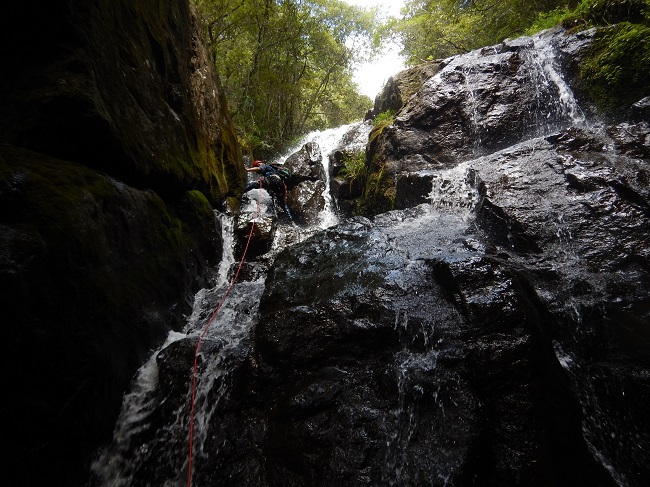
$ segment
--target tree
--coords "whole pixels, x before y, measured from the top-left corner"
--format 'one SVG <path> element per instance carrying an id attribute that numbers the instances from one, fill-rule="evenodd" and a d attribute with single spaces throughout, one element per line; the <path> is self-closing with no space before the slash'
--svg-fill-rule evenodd
<path id="1" fill-rule="evenodd" d="M 371 100 L 358 94 L 352 81 L 352 64 L 364 50 L 358 48 L 352 41 L 371 47 L 371 35 L 377 23 L 374 12 L 361 9 L 338 0 L 195 0 L 203 22 L 210 50 L 224 87 L 243 145 L 262 157 L 273 153 L 304 133 L 313 129 L 327 127 L 359 119 L 372 104 Z"/>
<path id="2" fill-rule="evenodd" d="M 394 20 L 388 26 L 388 31 L 402 39 L 407 65 L 415 65 L 431 59 L 442 58 L 500 42 L 506 38 L 522 34 L 528 26 L 533 23 L 541 12 L 546 12 L 562 6 L 575 6 L 578 0 L 406 0 L 403 20 Z"/>

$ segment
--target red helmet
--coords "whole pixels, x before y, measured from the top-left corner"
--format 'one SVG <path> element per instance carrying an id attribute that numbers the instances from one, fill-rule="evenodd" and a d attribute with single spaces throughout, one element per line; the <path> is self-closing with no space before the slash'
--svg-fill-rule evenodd
<path id="1" fill-rule="evenodd" d="M 253 162 L 253 166 L 256 167 L 257 167 L 263 164 L 264 163 L 260 160 L 256 160 Z"/>

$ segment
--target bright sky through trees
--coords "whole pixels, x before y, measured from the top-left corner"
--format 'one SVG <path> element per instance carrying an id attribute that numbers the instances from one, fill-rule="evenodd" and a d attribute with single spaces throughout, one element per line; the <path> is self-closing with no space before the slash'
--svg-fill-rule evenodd
<path id="1" fill-rule="evenodd" d="M 363 63 L 356 68 L 353 80 L 357 83 L 362 94 L 366 95 L 373 99 L 383 87 L 388 78 L 398 72 L 404 69 L 404 59 L 398 54 L 402 46 L 396 45 L 385 46 L 384 52 L 371 62 Z M 391 16 L 396 17 L 400 17 L 400 10 L 404 5 L 404 0 L 342 0 L 347 3 L 361 7 L 369 8 L 378 6 L 381 17 L 387 17 Z"/>

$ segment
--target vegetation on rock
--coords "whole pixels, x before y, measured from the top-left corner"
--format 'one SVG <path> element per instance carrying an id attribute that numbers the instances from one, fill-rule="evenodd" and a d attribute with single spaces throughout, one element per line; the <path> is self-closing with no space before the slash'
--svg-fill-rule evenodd
<path id="1" fill-rule="evenodd" d="M 650 94 L 650 27 L 623 22 L 606 29 L 599 31 L 587 55 L 581 64 L 580 71 L 582 81 L 590 96 L 602 112 L 614 115 L 619 115 L 625 112 L 633 103 Z"/>

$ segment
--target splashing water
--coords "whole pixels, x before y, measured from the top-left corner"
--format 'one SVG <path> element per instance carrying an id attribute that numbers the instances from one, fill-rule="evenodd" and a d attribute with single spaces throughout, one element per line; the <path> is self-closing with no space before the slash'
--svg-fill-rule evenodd
<path id="1" fill-rule="evenodd" d="M 531 85 L 536 88 L 535 97 L 535 118 L 534 122 L 537 129 L 537 135 L 545 135 L 549 132 L 570 124 L 584 128 L 587 124 L 586 118 L 575 97 L 571 88 L 561 75 L 557 62 L 557 53 L 550 39 L 546 37 L 541 36 L 533 38 L 532 44 L 522 51 L 524 60 L 523 69 L 525 74 L 530 80 Z"/>
<path id="2" fill-rule="evenodd" d="M 460 216 L 465 220 L 469 218 L 480 202 L 481 195 L 479 189 L 480 180 L 476 171 L 469 166 L 469 163 L 463 163 L 450 169 L 442 170 L 433 175 L 431 192 L 429 196 L 430 205 L 437 210 L 456 214 Z"/>
<path id="3" fill-rule="evenodd" d="M 337 224 L 339 220 L 335 211 L 330 191 L 330 154 L 343 147 L 349 151 L 364 150 L 371 127 L 368 122 L 358 122 L 322 131 L 314 131 L 306 135 L 295 145 L 273 162 L 282 165 L 290 155 L 298 151 L 306 144 L 310 142 L 316 143 L 320 150 L 325 183 L 322 195 L 325 202 L 324 207 L 319 216 L 318 228 L 325 229 Z"/>
<path id="4" fill-rule="evenodd" d="M 215 212 L 217 218 L 220 223 L 221 227 L 222 256 L 217 275 L 217 287 L 225 285 L 229 280 L 229 276 L 230 270 L 235 263 L 234 248 L 234 219 L 232 216 Z"/>
<path id="5" fill-rule="evenodd" d="M 235 262 L 233 251 L 233 217 L 215 212 L 220 223 L 223 243 L 222 256 L 214 288 L 201 290 L 196 294 L 192 314 L 188 317 L 184 333 L 170 332 L 165 342 L 138 371 L 129 392 L 124 396 L 121 411 L 114 430 L 112 443 L 98 455 L 91 467 L 92 485 L 117 487 L 135 485 L 140 465 L 158 464 L 162 476 L 168 479 L 161 485 L 183 485 L 187 464 L 186 444 L 189 396 L 189 391 L 180 398 L 180 405 L 167 412 L 167 423 L 160 426 L 160 407 L 169 400 L 160 390 L 160 373 L 158 361 L 168 350 L 181 348 L 181 343 L 190 343 L 186 347 L 193 348 L 194 340 L 199 336 L 228 286 L 230 270 Z M 229 390 L 230 374 L 233 369 L 233 362 L 242 360 L 250 346 L 251 329 L 257 320 L 257 309 L 264 285 L 261 280 L 236 284 L 204 339 L 206 344 L 199 353 L 204 358 L 198 379 L 200 387 L 197 391 L 195 425 L 195 458 L 204 456 L 203 445 L 210 420 Z"/>

